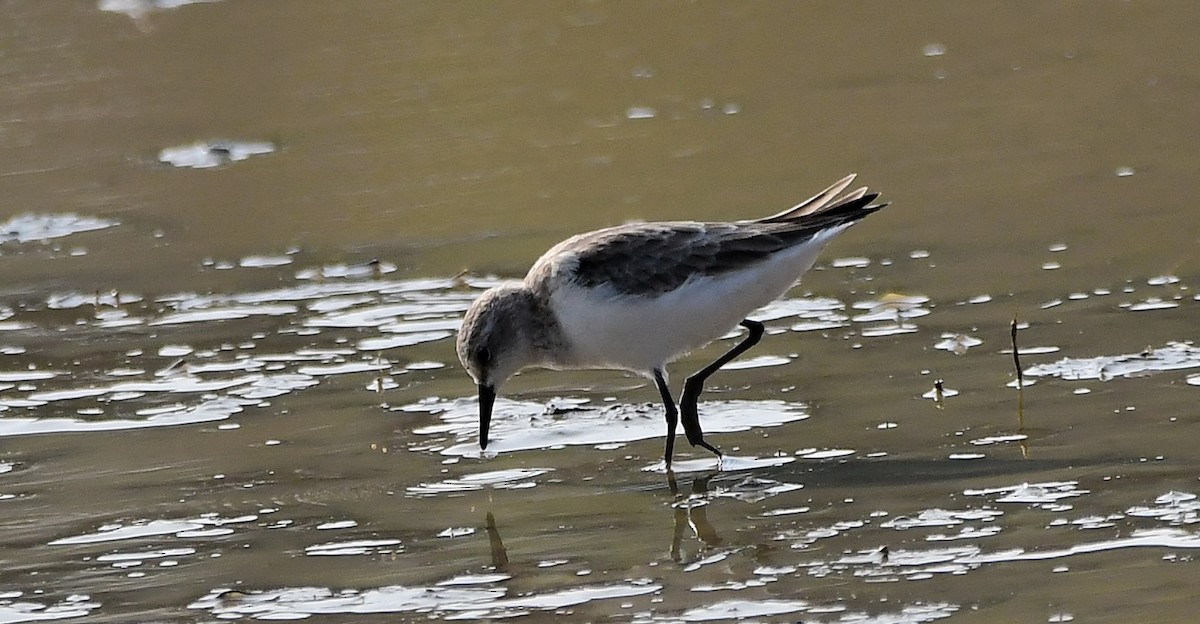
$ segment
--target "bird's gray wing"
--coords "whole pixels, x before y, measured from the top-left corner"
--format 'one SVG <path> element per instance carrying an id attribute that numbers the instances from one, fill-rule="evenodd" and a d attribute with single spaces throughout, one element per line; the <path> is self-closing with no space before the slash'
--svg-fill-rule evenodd
<path id="1" fill-rule="evenodd" d="M 608 287 L 621 294 L 640 295 L 657 295 L 675 289 L 692 277 L 711 276 L 747 267 L 764 259 L 794 242 L 772 231 L 781 228 L 751 224 L 681 222 L 677 223 L 654 223 L 623 226 L 595 232 L 577 239 L 579 245 L 573 250 L 576 260 L 570 281 L 582 287 Z"/>
<path id="2" fill-rule="evenodd" d="M 655 295 L 671 291 L 693 277 L 713 276 L 751 266 L 788 247 L 805 243 L 823 231 L 848 226 L 887 205 L 871 205 L 879 195 L 860 189 L 830 204 L 825 198 L 819 211 L 788 211 L 761 220 L 726 223 L 671 222 L 625 225 L 584 234 L 571 239 L 560 246 L 560 253 L 568 253 L 576 260 L 568 278 L 572 283 L 586 287 L 606 286 L 621 294 Z M 844 187 L 849 180 L 838 183 Z"/>

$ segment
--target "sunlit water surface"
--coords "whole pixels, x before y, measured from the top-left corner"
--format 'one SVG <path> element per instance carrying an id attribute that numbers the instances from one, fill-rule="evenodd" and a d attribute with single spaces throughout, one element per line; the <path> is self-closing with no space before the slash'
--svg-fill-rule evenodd
<path id="1" fill-rule="evenodd" d="M 290 5 L 286 18 L 261 2 L 106 0 L 61 13 L 30 2 L 0 9 L 14 25 L 0 131 L 0 171 L 7 187 L 0 231 L 0 621 L 469 620 L 683 622 L 1192 621 L 1200 516 L 1197 214 L 1191 203 L 1200 153 L 1179 124 L 1193 123 L 1196 45 L 1182 18 L 1135 5 L 1041 5 L 1040 13 L 959 6 L 631 5 L 459 6 L 363 2 Z M 852 170 L 894 204 L 838 240 L 800 287 L 753 315 L 768 325 L 761 346 L 713 377 L 699 407 L 708 439 L 726 450 L 722 461 L 681 444 L 673 472 L 662 465 L 663 419 L 653 386 L 616 372 L 525 372 L 503 389 L 487 453 L 479 451 L 474 388 L 454 358 L 453 338 L 464 310 L 483 289 L 522 273 L 544 247 L 573 232 L 638 218 L 736 219 L 771 213 Z M 673 366 L 676 381 L 732 345 L 736 332 Z"/>

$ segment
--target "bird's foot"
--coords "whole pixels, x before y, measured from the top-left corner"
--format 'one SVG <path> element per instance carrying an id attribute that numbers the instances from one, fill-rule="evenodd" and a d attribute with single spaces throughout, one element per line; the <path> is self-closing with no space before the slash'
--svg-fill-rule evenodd
<path id="1" fill-rule="evenodd" d="M 703 438 L 699 438 L 694 442 L 692 442 L 692 446 L 699 446 L 711 452 L 717 456 L 719 461 L 723 456 L 720 450 L 703 440 Z"/>

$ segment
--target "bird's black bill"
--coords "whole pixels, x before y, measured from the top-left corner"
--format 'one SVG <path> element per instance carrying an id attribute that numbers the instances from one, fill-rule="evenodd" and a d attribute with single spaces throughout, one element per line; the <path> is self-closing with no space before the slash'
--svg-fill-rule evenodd
<path id="1" fill-rule="evenodd" d="M 489 440 L 489 429 L 493 406 L 496 396 L 495 388 L 484 384 L 478 384 L 479 398 L 480 420 L 480 445 L 481 449 L 486 450 Z"/>

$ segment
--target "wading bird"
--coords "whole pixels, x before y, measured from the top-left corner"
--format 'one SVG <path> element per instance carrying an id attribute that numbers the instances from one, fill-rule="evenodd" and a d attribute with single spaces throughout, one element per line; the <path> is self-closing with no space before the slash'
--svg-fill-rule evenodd
<path id="1" fill-rule="evenodd" d="M 574 236 L 552 247 L 535 262 L 523 281 L 499 285 L 483 293 L 468 309 L 457 337 L 458 358 L 479 387 L 480 447 L 486 449 L 495 396 L 501 385 L 519 370 L 534 365 L 554 369 L 622 369 L 652 378 L 664 403 L 667 431 L 664 463 L 671 465 L 677 422 L 681 420 L 689 444 L 722 454 L 704 439 L 696 404 L 706 378 L 757 343 L 764 332 L 763 324 L 745 317 L 783 294 L 812 266 L 821 250 L 836 234 L 888 204 L 872 204 L 879 196 L 862 188 L 838 197 L 855 178 L 853 173 L 813 197 L 779 214 L 755 220 L 731 222 L 656 222 L 621 225 Z M 739 324 L 750 332 L 735 347 L 686 379 L 677 409 L 668 385 L 666 364 L 721 337 Z"/>

